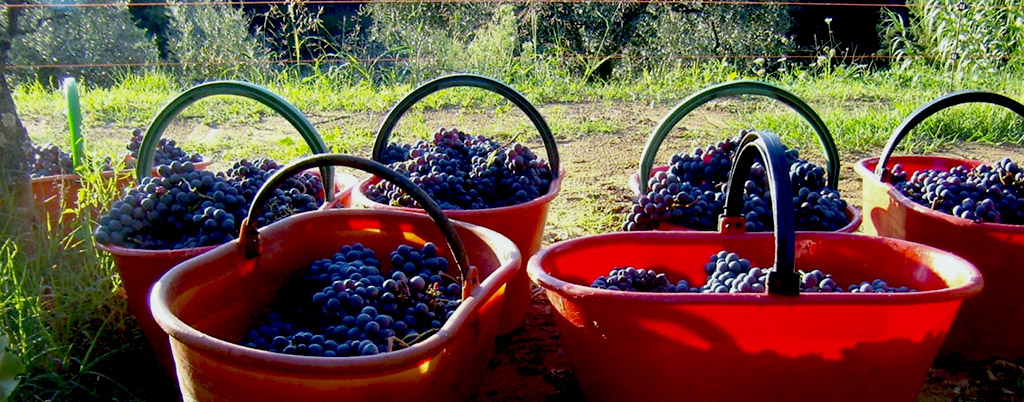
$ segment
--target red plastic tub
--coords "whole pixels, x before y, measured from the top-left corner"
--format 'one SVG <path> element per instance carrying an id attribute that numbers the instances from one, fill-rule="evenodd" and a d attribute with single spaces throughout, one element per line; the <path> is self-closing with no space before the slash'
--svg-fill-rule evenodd
<path id="1" fill-rule="evenodd" d="M 63 227 L 63 232 L 68 233 L 74 227 L 69 224 L 77 218 L 79 189 L 82 190 L 81 175 L 53 175 L 31 179 L 33 195 L 40 216 L 46 218 L 51 228 Z M 120 189 L 129 186 L 133 180 L 131 172 L 123 171 L 116 174 L 112 172 L 102 172 L 101 176 L 104 181 L 114 181 L 113 185 Z"/>
<path id="2" fill-rule="evenodd" d="M 641 182 L 640 177 L 651 177 L 660 172 L 668 171 L 669 166 L 653 166 L 658 151 L 664 140 L 684 117 L 706 103 L 722 97 L 745 95 L 757 95 L 777 100 L 788 106 L 807 121 L 816 133 L 823 149 L 828 169 L 828 187 L 838 189 L 839 170 L 839 157 L 837 148 L 828 128 L 816 112 L 797 96 L 779 87 L 765 82 L 749 80 L 736 80 L 708 87 L 690 96 L 677 105 L 659 124 L 650 134 L 640 160 L 638 172 L 630 176 L 629 186 L 635 196 L 647 192 L 647 181 Z M 849 223 L 835 232 L 854 233 L 862 222 L 861 212 L 849 204 L 844 211 Z M 689 231 L 694 230 L 680 225 L 661 222 L 658 226 L 658 230 L 668 230 Z"/>
<path id="3" fill-rule="evenodd" d="M 233 241 L 173 268 L 154 287 L 149 301 L 157 321 L 170 337 L 180 387 L 185 400 L 276 401 L 298 399 L 305 401 L 373 400 L 455 401 L 469 399 L 476 392 L 490 357 L 506 285 L 520 264 L 520 254 L 513 243 L 494 231 L 474 225 L 449 221 L 422 190 L 382 164 L 349 156 L 333 154 L 303 158 L 285 167 L 268 181 L 254 203 L 249 216 L 263 204 L 270 189 L 291 174 L 315 164 L 330 163 L 363 168 L 397 183 L 430 211 L 429 215 L 391 211 L 356 209 L 320 211 L 292 216 L 255 232 L 255 228 L 248 225 L 243 239 Z M 448 270 L 453 277 L 464 279 L 463 303 L 437 333 L 410 348 L 371 356 L 330 358 L 287 355 L 252 349 L 237 345 L 254 318 L 274 299 L 283 282 L 316 259 L 334 254 L 343 245 L 358 242 L 377 251 L 390 250 L 401 244 L 421 245 L 428 241 L 450 245 L 450 250 L 443 247 L 438 251 L 455 262 Z"/>
<path id="4" fill-rule="evenodd" d="M 982 277 L 970 263 L 947 252 L 906 241 L 842 233 L 796 232 L 786 218 L 794 213 L 788 204 L 775 202 L 776 233 L 743 234 L 741 184 L 730 187 L 722 232 L 625 232 L 590 236 L 557 243 L 533 256 L 528 265 L 528 273 L 545 291 L 554 308 L 556 324 L 575 373 L 589 401 L 650 400 L 751 401 L 914 401 L 962 300 L 982 290 Z M 615 266 L 632 266 L 665 272 L 673 280 L 686 279 L 695 287 L 704 283 L 707 256 L 724 249 L 739 254 L 756 266 L 776 266 L 779 271 L 768 277 L 768 293 L 635 293 L 591 288 L 586 285 Z M 823 269 L 841 283 L 857 283 L 878 278 L 918 289 L 916 293 L 799 293 L 799 269 L 808 270 Z M 786 174 L 772 168 L 785 163 L 777 138 L 766 143 L 769 177 L 774 177 L 773 200 L 786 199 L 791 191 Z M 749 168 L 756 142 L 741 148 L 739 165 Z M 733 169 L 735 183 L 743 183 L 747 169 Z"/>
<path id="5" fill-rule="evenodd" d="M 533 123 L 543 141 L 551 170 L 556 173 L 546 194 L 529 202 L 513 206 L 475 210 L 446 210 L 445 214 L 454 219 L 493 229 L 512 240 L 525 256 L 533 255 L 540 247 L 551 201 L 557 196 L 566 173 L 560 166 L 556 143 L 553 134 L 540 112 L 521 94 L 513 88 L 490 78 L 467 74 L 458 74 L 438 78 L 421 86 L 402 99 L 389 113 L 378 132 L 373 151 L 373 159 L 381 162 L 393 130 L 401 116 L 418 101 L 435 92 L 447 88 L 465 86 L 489 90 L 503 96 L 521 109 Z M 530 281 L 526 273 L 524 260 L 523 266 L 509 284 L 501 320 L 498 330 L 499 335 L 507 334 L 521 325 L 531 297 Z M 379 179 L 370 177 L 356 187 L 353 204 L 376 209 L 386 209 L 410 212 L 423 212 L 418 209 L 395 207 L 371 201 L 366 197 L 365 192 L 369 185 L 376 183 Z"/>
<path id="6" fill-rule="evenodd" d="M 184 261 L 213 249 L 214 246 L 176 250 L 139 250 L 113 246 L 99 246 L 113 256 L 132 311 L 158 359 L 168 373 L 173 373 L 174 369 L 169 346 L 166 335 L 156 324 L 147 305 L 149 290 L 156 281 L 172 267 Z M 135 175 L 144 175 L 152 171 L 153 154 L 162 134 L 173 118 L 182 110 L 198 100 L 215 95 L 237 95 L 258 101 L 285 117 L 306 141 L 313 153 L 328 153 L 329 149 L 311 124 L 294 106 L 270 91 L 258 86 L 247 83 L 230 81 L 218 81 L 199 85 L 184 92 L 173 99 L 160 111 L 149 127 L 139 151 L 140 158 L 135 171 Z M 337 180 L 325 181 L 325 194 L 328 204 L 335 197 L 350 198 L 352 187 L 337 186 Z M 334 178 L 332 170 L 324 169 L 320 173 L 327 172 L 327 177 Z"/>
<path id="7" fill-rule="evenodd" d="M 1024 276 L 1018 272 L 1019 261 L 1024 252 L 1024 226 L 990 223 L 978 223 L 936 211 L 909 199 L 889 183 L 890 166 L 900 163 L 909 176 L 918 170 L 935 169 L 948 170 L 956 166 L 977 167 L 982 161 L 930 156 L 890 156 L 901 140 L 924 119 L 946 108 L 965 103 L 989 103 L 1005 107 L 1024 117 L 1024 105 L 1004 96 L 986 92 L 968 91 L 945 95 L 919 108 L 897 127 L 880 157 L 860 160 L 854 169 L 863 179 L 863 207 L 867 218 L 864 225 L 864 233 L 918 242 L 955 253 L 976 265 L 986 278 L 987 288 L 977 297 L 965 302 L 942 349 L 942 355 L 959 355 L 971 360 L 985 360 L 995 357 L 1013 359 L 1024 355 L 1024 311 L 1020 307 L 1024 302 L 1020 289 L 1024 288 Z"/>

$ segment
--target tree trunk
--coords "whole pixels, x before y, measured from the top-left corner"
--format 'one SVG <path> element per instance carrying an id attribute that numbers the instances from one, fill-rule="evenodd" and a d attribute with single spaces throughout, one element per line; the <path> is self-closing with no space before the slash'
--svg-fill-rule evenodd
<path id="1" fill-rule="evenodd" d="M 18 22 L 22 10 L 18 8 L 4 8 L 5 23 L 0 34 L 0 240 L 31 230 L 36 220 L 37 214 L 31 190 L 28 160 L 31 144 L 27 132 L 19 118 L 6 75 L 6 68 L 10 49 L 13 41 L 20 33 Z M 7 4 L 24 4 L 24 0 L 3 0 Z"/>

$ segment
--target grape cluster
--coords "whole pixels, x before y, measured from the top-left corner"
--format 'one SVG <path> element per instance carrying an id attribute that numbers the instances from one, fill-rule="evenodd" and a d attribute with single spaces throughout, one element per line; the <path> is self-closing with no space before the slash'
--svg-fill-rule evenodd
<path id="1" fill-rule="evenodd" d="M 919 170 L 910 175 L 898 163 L 894 166 L 890 180 L 898 190 L 916 202 L 937 211 L 978 222 L 987 222 L 1019 225 L 1024 224 L 1024 171 L 1007 157 L 990 165 L 982 164 L 973 169 L 957 166 L 945 171 L 935 169 Z"/>
<path id="2" fill-rule="evenodd" d="M 482 136 L 471 136 L 454 129 L 449 130 L 441 129 L 434 137 L 432 142 L 420 141 L 413 145 L 389 144 L 382 159 L 392 168 L 409 178 L 428 193 L 444 210 L 484 209 L 515 205 L 529 201 L 547 193 L 553 176 L 546 162 L 526 147 L 517 143 L 503 145 Z M 394 184 L 389 182 L 379 182 L 367 188 L 367 197 L 378 203 L 407 207 L 418 207 L 414 200 Z"/>
<path id="3" fill-rule="evenodd" d="M 693 152 L 676 154 L 671 157 L 669 169 L 655 174 L 648 181 L 649 192 L 637 196 L 623 224 L 623 231 L 656 230 L 662 222 L 699 230 L 716 230 L 717 218 L 724 211 L 725 189 L 740 136 L 705 148 L 697 148 Z M 787 149 L 786 154 L 794 194 L 793 205 L 795 209 L 797 230 L 810 230 L 833 231 L 847 225 L 849 221 L 845 214 L 846 204 L 837 191 L 826 186 L 824 169 L 800 158 L 797 150 Z M 752 166 L 748 179 L 744 184 L 743 215 L 746 221 L 746 230 L 752 232 L 772 230 L 771 196 L 764 167 L 759 158 Z"/>
<path id="4" fill-rule="evenodd" d="M 610 272 L 608 276 L 601 276 L 591 284 L 591 287 L 603 289 L 637 292 L 672 293 L 683 293 L 691 290 L 686 280 L 680 280 L 674 285 L 669 282 L 665 274 L 657 272 L 653 270 L 641 269 L 637 269 L 633 267 L 623 267 L 614 269 Z"/>
<path id="5" fill-rule="evenodd" d="M 373 250 L 356 243 L 342 247 L 332 258 L 314 261 L 303 274 L 284 288 L 267 315 L 249 330 L 239 344 L 252 348 L 293 355 L 336 357 L 372 355 L 402 349 L 425 339 L 442 327 L 460 305 L 462 288 L 455 280 L 446 275 L 448 260 L 438 255 L 436 244 L 427 243 L 420 248 L 401 245 L 389 255 L 392 270 L 385 273 Z"/>
<path id="6" fill-rule="evenodd" d="M 64 175 L 75 174 L 75 171 L 71 155 L 62 151 L 58 146 L 50 144 L 45 146 L 33 146 L 29 153 L 29 165 L 31 178 L 37 178 L 55 175 Z M 113 163 L 110 157 L 107 157 L 98 165 L 99 171 L 111 171 Z"/>
<path id="7" fill-rule="evenodd" d="M 139 185 L 129 190 L 123 198 L 112 203 L 110 210 L 100 217 L 95 236 L 96 242 L 130 248 L 157 250 L 190 248 L 221 244 L 237 237 L 242 223 L 258 189 L 279 166 L 270 159 L 258 159 L 251 162 L 246 160 L 236 163 L 229 173 L 214 174 L 206 171 L 197 171 L 191 162 L 174 162 L 157 167 L 158 176 L 144 178 Z M 275 191 L 257 222 L 260 227 L 295 213 L 314 210 L 324 201 L 324 191 L 319 176 L 304 172 Z"/>
<path id="8" fill-rule="evenodd" d="M 188 154 L 178 146 L 174 140 L 161 138 L 156 149 L 155 149 L 153 166 L 167 165 L 173 162 L 187 162 L 198 163 L 203 161 L 203 157 L 199 153 Z M 133 161 L 138 158 L 138 156 L 144 136 L 144 131 L 140 129 L 135 129 L 132 134 L 132 137 L 126 147 Z"/>
<path id="9" fill-rule="evenodd" d="M 42 147 L 34 146 L 31 151 L 29 156 L 31 172 L 31 177 L 35 178 L 56 175 L 74 174 L 73 162 L 70 155 L 60 150 L 58 146 L 50 144 Z"/>
<path id="10" fill-rule="evenodd" d="M 776 269 L 755 267 L 747 260 L 735 253 L 722 251 L 711 255 L 704 267 L 707 276 L 704 285 L 698 287 L 692 286 L 682 279 L 673 286 L 665 274 L 650 270 L 625 267 L 613 269 L 608 276 L 601 276 L 589 286 L 596 288 L 621 291 L 676 293 L 765 293 L 768 274 Z M 843 292 L 843 288 L 828 274 L 816 269 L 809 272 L 801 272 L 800 292 L 805 293 L 822 293 Z M 848 291 L 852 293 L 904 293 L 917 291 L 904 286 L 893 288 L 880 278 L 873 281 L 850 286 Z"/>

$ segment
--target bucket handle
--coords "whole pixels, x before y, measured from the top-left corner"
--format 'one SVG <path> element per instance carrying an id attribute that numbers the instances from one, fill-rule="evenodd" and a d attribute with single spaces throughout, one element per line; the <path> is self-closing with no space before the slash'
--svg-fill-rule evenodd
<path id="1" fill-rule="evenodd" d="M 726 189 L 725 207 L 723 216 L 720 220 L 720 233 L 725 234 L 745 234 L 745 219 L 743 215 L 743 203 L 744 185 L 748 178 L 750 169 L 758 156 L 763 160 L 767 174 L 769 189 L 771 193 L 775 243 L 775 270 L 768 274 L 766 290 L 771 294 L 791 296 L 799 295 L 800 287 L 800 278 L 795 269 L 795 221 L 792 203 L 792 188 L 788 173 L 784 149 L 780 140 L 775 133 L 750 131 L 741 140 L 730 174 Z"/>
<path id="2" fill-rule="evenodd" d="M 840 161 L 838 151 L 832 136 L 826 125 L 817 113 L 807 104 L 794 94 L 772 84 L 753 80 L 736 80 L 708 87 L 688 97 L 676 106 L 659 124 L 650 134 L 640 159 L 639 174 L 639 182 L 641 193 L 648 192 L 648 183 L 655 157 L 664 140 L 675 126 L 688 114 L 707 102 L 721 97 L 741 95 L 758 95 L 778 100 L 795 111 L 809 123 L 816 133 L 823 149 L 828 168 L 828 187 L 838 188 Z"/>
<path id="3" fill-rule="evenodd" d="M 300 134 L 314 154 L 329 153 L 330 150 L 314 127 L 296 107 L 280 96 L 265 88 L 247 82 L 226 80 L 204 83 L 193 87 L 180 94 L 167 103 L 154 118 L 147 129 L 139 150 L 136 171 L 137 180 L 141 183 L 143 178 L 150 176 L 156 147 L 164 132 L 171 122 L 182 110 L 201 99 L 218 95 L 234 95 L 254 100 L 268 107 L 286 119 Z M 325 188 L 325 197 L 328 202 L 333 199 L 334 189 L 333 170 L 325 167 L 320 170 Z"/>
<path id="4" fill-rule="evenodd" d="M 80 173 L 84 167 L 86 155 L 84 149 L 84 140 L 82 136 L 82 117 L 79 96 L 75 78 L 71 77 L 66 77 L 63 81 L 63 90 L 67 103 L 67 107 L 66 111 L 68 120 L 69 133 L 71 142 L 71 151 L 74 170 Z"/>
<path id="5" fill-rule="evenodd" d="M 436 202 L 423 190 L 409 179 L 386 166 L 378 162 L 354 156 L 339 154 L 320 154 L 300 158 L 277 170 L 258 191 L 251 205 L 247 216 L 241 226 L 239 241 L 244 247 L 246 258 L 251 259 L 259 256 L 259 232 L 254 217 L 261 213 L 266 204 L 274 194 L 274 190 L 292 176 L 307 169 L 315 167 L 342 166 L 362 170 L 395 184 L 413 198 L 439 227 L 444 235 L 458 266 L 463 284 L 463 294 L 466 298 L 480 281 L 475 267 L 470 266 L 468 257 L 464 244 L 450 221 Z"/>
<path id="6" fill-rule="evenodd" d="M 877 163 L 875 173 L 884 181 L 888 181 L 891 172 L 886 166 L 896 147 L 910 131 L 926 119 L 940 111 L 953 106 L 970 103 L 986 103 L 1004 107 L 1024 118 L 1024 105 L 1006 96 L 990 92 L 969 90 L 950 93 L 935 99 L 917 109 L 901 122 L 890 137 Z"/>
<path id="7" fill-rule="evenodd" d="M 491 91 L 504 97 L 522 110 L 532 122 L 540 135 L 546 150 L 548 163 L 551 169 L 553 177 L 558 177 L 560 161 L 554 136 L 550 128 L 541 114 L 520 92 L 503 83 L 491 78 L 474 74 L 454 74 L 437 78 L 422 85 L 410 93 L 391 109 L 378 131 L 371 157 L 376 161 L 382 161 L 392 133 L 399 120 L 414 104 L 427 96 L 440 90 L 455 87 L 474 87 Z"/>

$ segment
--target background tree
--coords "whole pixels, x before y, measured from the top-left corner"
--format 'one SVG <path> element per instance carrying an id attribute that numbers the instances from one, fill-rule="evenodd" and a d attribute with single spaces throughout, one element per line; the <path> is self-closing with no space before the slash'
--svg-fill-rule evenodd
<path id="1" fill-rule="evenodd" d="M 27 132 L 18 115 L 7 76 L 10 51 L 14 42 L 25 32 L 23 16 L 25 9 L 21 8 L 29 0 L 0 0 L 0 38 L 0 232 L 5 237 L 28 230 L 35 220 L 35 211 L 32 197 L 28 167 L 28 160 L 31 144 Z"/>

